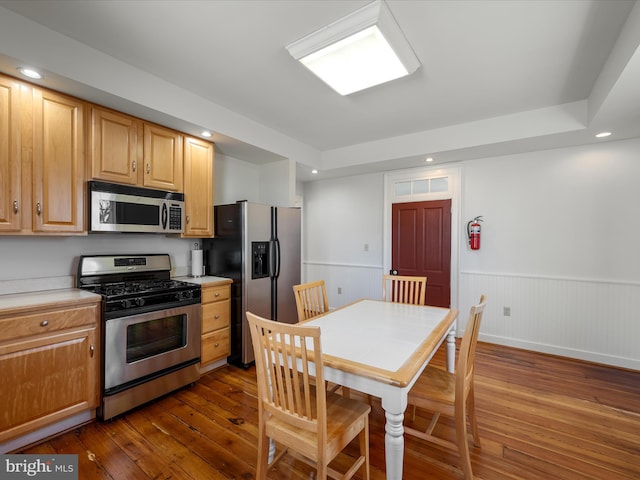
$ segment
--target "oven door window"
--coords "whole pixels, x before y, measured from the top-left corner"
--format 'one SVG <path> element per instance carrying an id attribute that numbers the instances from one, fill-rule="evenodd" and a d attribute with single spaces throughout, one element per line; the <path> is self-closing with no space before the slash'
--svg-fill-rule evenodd
<path id="1" fill-rule="evenodd" d="M 168 352 L 174 350 L 185 347 L 187 342 L 187 315 L 181 314 L 133 324 L 127 327 L 127 333 L 126 362 L 131 363 Z"/>

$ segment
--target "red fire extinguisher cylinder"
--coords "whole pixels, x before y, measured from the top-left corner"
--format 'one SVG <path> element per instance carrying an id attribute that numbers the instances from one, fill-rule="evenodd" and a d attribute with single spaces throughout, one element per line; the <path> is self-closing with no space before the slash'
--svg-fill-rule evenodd
<path id="1" fill-rule="evenodd" d="M 467 225 L 467 232 L 469 244 L 471 250 L 480 250 L 481 228 L 480 223 L 482 220 L 480 215 L 471 221 Z"/>

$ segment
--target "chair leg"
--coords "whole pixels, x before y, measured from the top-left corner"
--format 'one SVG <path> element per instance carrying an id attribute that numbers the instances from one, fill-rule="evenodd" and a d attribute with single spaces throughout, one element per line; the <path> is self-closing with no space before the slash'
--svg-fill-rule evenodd
<path id="1" fill-rule="evenodd" d="M 468 401 L 467 406 L 469 419 L 474 445 L 477 447 L 481 447 L 481 443 L 479 434 L 475 412 L 475 403 L 473 387 L 472 387 L 468 395 Z"/>
<path id="2" fill-rule="evenodd" d="M 269 439 L 264 433 L 264 429 L 261 424 L 260 431 L 258 437 L 258 460 L 256 470 L 256 480 L 266 480 L 267 476 L 268 465 L 269 455 L 269 446 L 270 444 Z"/>
<path id="3" fill-rule="evenodd" d="M 360 455 L 365 457 L 365 461 L 364 463 L 365 469 L 365 473 L 364 480 L 370 480 L 369 442 L 369 425 L 366 421 L 364 430 L 360 433 L 359 437 L 360 445 Z"/>
<path id="4" fill-rule="evenodd" d="M 466 408 L 463 408 L 461 412 L 456 411 L 455 420 L 456 438 L 460 461 L 461 462 L 465 480 L 474 480 L 470 459 L 469 447 L 467 438 L 466 417 Z"/>

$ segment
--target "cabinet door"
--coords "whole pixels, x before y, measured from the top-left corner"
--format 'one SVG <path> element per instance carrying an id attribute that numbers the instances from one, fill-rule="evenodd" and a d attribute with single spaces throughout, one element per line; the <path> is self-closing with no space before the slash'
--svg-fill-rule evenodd
<path id="1" fill-rule="evenodd" d="M 34 89 L 33 97 L 34 125 L 33 156 L 33 230 L 44 232 L 84 232 L 84 167 L 85 161 L 83 116 L 85 107 L 82 101 L 46 90 Z"/>
<path id="2" fill-rule="evenodd" d="M 0 437 L 0 443 L 12 438 L 22 435 L 80 412 L 97 407 L 99 399 L 99 386 L 98 382 L 99 354 L 96 342 L 96 327 L 42 337 L 37 337 L 14 344 L 4 344 L 0 349 Z"/>
<path id="3" fill-rule="evenodd" d="M 135 185 L 140 183 L 142 167 L 138 160 L 138 139 L 141 122 L 135 118 L 97 107 L 93 107 L 91 117 L 91 134 L 89 151 L 92 178 L 118 183 Z"/>
<path id="4" fill-rule="evenodd" d="M 144 123 L 144 146 L 143 150 L 144 166 L 144 186 L 163 190 L 183 192 L 183 136 L 177 132 L 155 125 Z"/>
<path id="5" fill-rule="evenodd" d="M 213 237 L 213 176 L 214 144 L 194 138 L 186 137 L 185 141 L 184 160 L 184 184 L 186 221 L 184 237 Z"/>
<path id="6" fill-rule="evenodd" d="M 20 229 L 20 215 L 21 211 L 20 198 L 20 165 L 19 134 L 18 130 L 19 122 L 18 110 L 19 106 L 19 84 L 14 80 L 0 76 L 0 231 L 16 231 Z"/>

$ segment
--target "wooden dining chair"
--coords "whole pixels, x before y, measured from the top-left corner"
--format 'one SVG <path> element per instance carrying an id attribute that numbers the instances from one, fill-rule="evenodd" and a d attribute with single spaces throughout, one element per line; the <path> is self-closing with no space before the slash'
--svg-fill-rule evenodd
<path id="1" fill-rule="evenodd" d="M 324 313 L 328 312 L 329 308 L 324 279 L 293 286 L 294 295 L 296 303 L 298 318 L 298 322 L 304 321 Z M 330 384 L 327 382 L 326 386 L 329 391 L 336 392 L 342 387 L 343 395 L 350 397 L 350 390 L 337 384 Z"/>
<path id="2" fill-rule="evenodd" d="M 413 426 L 405 426 L 405 433 L 409 434 L 438 445 L 457 451 L 461 462 L 465 480 L 473 480 L 473 476 L 469 453 L 469 448 L 467 436 L 467 416 L 471 427 L 472 440 L 477 447 L 481 446 L 475 412 L 474 389 L 473 377 L 474 373 L 474 363 L 478 334 L 487 298 L 482 294 L 479 304 L 471 307 L 469 317 L 462 340 L 456 369 L 454 374 L 437 367 L 427 366 L 408 394 L 408 405 L 423 409 L 433 413 L 431 421 L 425 431 L 418 430 Z M 456 437 L 455 443 L 432 433 L 441 414 L 454 418 Z"/>
<path id="3" fill-rule="evenodd" d="M 322 368 L 314 368 L 323 363 L 320 327 L 275 322 L 247 312 L 255 356 L 258 392 L 259 432 L 256 479 L 266 479 L 267 470 L 276 463 L 287 452 L 316 468 L 318 480 L 330 478 L 350 479 L 364 466 L 363 478 L 370 479 L 369 448 L 369 422 L 370 405 L 326 391 Z M 351 443 L 357 436 L 359 440 L 359 455 L 344 474 L 328 466 L 331 461 Z M 280 450 L 270 465 L 268 465 L 269 439 L 273 439 Z M 316 379 L 314 386 L 311 381 L 314 374 Z"/>
<path id="4" fill-rule="evenodd" d="M 319 280 L 293 286 L 294 294 L 296 302 L 298 317 L 299 322 L 316 316 L 329 311 L 328 300 L 324 280 Z"/>
<path id="5" fill-rule="evenodd" d="M 420 305 L 425 305 L 426 293 L 427 277 L 392 275 L 383 275 L 382 293 L 383 301 Z"/>

